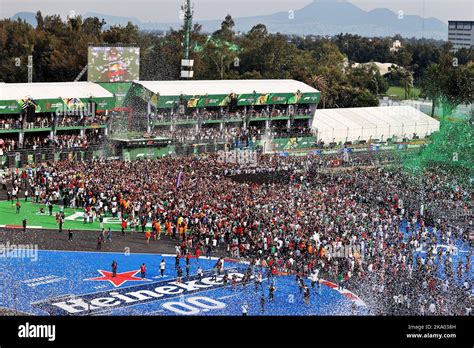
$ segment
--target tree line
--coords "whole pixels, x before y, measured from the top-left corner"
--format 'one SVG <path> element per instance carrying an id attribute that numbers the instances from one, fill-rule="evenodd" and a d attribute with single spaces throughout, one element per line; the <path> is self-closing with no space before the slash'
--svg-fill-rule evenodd
<path id="1" fill-rule="evenodd" d="M 235 22 L 229 14 L 221 23 L 220 29 L 212 33 L 204 33 L 198 23 L 194 24 L 191 39 L 191 57 L 194 61 L 194 79 L 294 79 L 308 83 L 322 92 L 321 107 L 353 107 L 378 105 L 378 97 L 386 93 L 390 85 L 400 85 L 406 90 L 417 86 L 421 87 L 422 95 L 430 98 L 436 102 L 450 105 L 468 103 L 472 98 L 472 87 L 474 54 L 472 48 L 452 53 L 450 44 L 431 40 L 405 39 L 399 36 L 391 38 L 367 38 L 349 34 L 341 34 L 331 38 L 312 36 L 292 36 L 268 32 L 264 24 L 257 25 L 245 33 L 238 33 L 234 30 Z M 83 18 L 79 16 L 62 20 L 59 15 L 43 16 L 41 12 L 36 13 L 36 28 L 19 19 L 15 21 L 5 19 L 0 21 L 0 82 L 26 82 L 27 71 L 26 57 L 31 54 L 34 61 L 33 82 L 72 81 L 87 64 L 87 50 L 89 45 L 112 44 L 137 44 L 140 48 L 140 80 L 166 80 L 179 79 L 183 49 L 182 44 L 183 30 L 171 29 L 164 34 L 140 31 L 138 27 L 129 22 L 126 26 L 112 26 L 108 29 L 104 20 L 96 17 Z M 353 66 L 353 62 L 364 63 L 371 61 L 390 62 L 396 64 L 387 76 L 381 76 L 377 68 L 372 65 Z M 392 49 L 393 40 L 399 40 L 402 44 L 399 49 Z"/>

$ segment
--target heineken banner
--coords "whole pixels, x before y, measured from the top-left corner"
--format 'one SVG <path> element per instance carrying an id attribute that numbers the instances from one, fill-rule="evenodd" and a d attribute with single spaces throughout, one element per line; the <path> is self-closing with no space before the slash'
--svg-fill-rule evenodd
<path id="1" fill-rule="evenodd" d="M 97 110 L 110 110 L 116 107 L 116 105 L 115 98 L 93 98 L 89 100 L 95 103 L 96 103 L 96 106 Z M 88 103 L 90 101 L 88 100 L 87 100 Z"/>
<path id="2" fill-rule="evenodd" d="M 132 82 L 115 82 L 113 83 L 98 83 L 99 85 L 107 90 L 113 94 L 114 94 L 115 98 L 115 107 L 122 107 L 124 103 L 126 97 L 132 85 Z"/>

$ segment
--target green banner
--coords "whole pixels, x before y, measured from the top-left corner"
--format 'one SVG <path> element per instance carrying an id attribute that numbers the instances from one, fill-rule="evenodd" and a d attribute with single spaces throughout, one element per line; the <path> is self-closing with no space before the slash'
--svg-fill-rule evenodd
<path id="1" fill-rule="evenodd" d="M 0 100 L 0 114 L 16 114 L 21 113 L 22 109 L 21 110 L 21 105 L 19 105 L 18 101 L 14 100 Z"/>
<path id="2" fill-rule="evenodd" d="M 113 83 L 98 83 L 99 85 L 113 94 L 114 94 L 115 98 L 115 107 L 122 107 L 124 103 L 126 97 L 132 85 L 132 82 L 117 82 Z"/>
<path id="3" fill-rule="evenodd" d="M 304 104 L 318 104 L 320 100 L 320 93 L 304 93 L 300 100 L 299 99 L 299 103 Z"/>
<path id="4" fill-rule="evenodd" d="M 35 111 L 36 113 L 41 112 L 53 112 L 62 107 L 64 103 L 62 99 L 58 98 L 54 99 L 48 99 L 34 100 L 37 102 L 38 106 Z"/>
<path id="5" fill-rule="evenodd" d="M 114 98 L 92 98 L 92 101 L 96 103 L 96 106 L 97 110 L 110 110 L 116 107 L 116 99 Z"/>
<path id="6" fill-rule="evenodd" d="M 242 94 L 238 96 L 238 103 L 239 107 L 241 104 L 242 106 L 249 105 L 255 105 L 260 95 L 258 94 Z"/>
<path id="7" fill-rule="evenodd" d="M 56 98 L 58 99 L 45 99 L 33 100 L 36 105 L 35 110 L 36 113 L 47 112 L 54 112 L 58 111 L 61 112 L 74 109 L 87 107 L 87 102 L 92 101 L 97 104 L 97 110 L 109 110 L 115 107 L 115 98 L 96 98 L 80 100 L 76 98 L 70 98 L 62 99 Z M 0 114 L 19 114 L 23 112 L 22 107 L 25 101 L 21 100 L 0 101 Z"/>
<path id="8" fill-rule="evenodd" d="M 156 99 L 154 98 L 151 99 L 152 105 L 160 109 L 170 109 L 174 108 L 177 104 L 180 98 L 180 96 L 158 96 Z M 154 105 L 154 99 L 158 101 Z"/>
<path id="9" fill-rule="evenodd" d="M 285 94 L 279 93 L 277 94 L 270 94 L 267 101 L 267 104 L 275 105 L 284 104 L 290 104 L 289 101 L 295 95 L 293 94 Z"/>
<path id="10" fill-rule="evenodd" d="M 230 101 L 230 97 L 227 95 L 207 95 L 209 96 L 204 96 L 199 98 L 197 103 L 197 107 L 215 107 L 224 106 L 228 105 Z M 189 102 L 188 105 L 189 107 Z"/>

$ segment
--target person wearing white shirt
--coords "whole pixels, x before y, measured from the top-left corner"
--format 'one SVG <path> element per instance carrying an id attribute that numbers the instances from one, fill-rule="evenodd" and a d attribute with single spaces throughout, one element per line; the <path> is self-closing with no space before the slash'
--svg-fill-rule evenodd
<path id="1" fill-rule="evenodd" d="M 242 308 L 242 316 L 247 316 L 249 307 L 247 303 L 244 303 L 241 308 Z"/>
<path id="2" fill-rule="evenodd" d="M 166 264 L 164 259 L 162 259 L 162 261 L 160 263 L 160 269 L 161 277 L 164 277 L 165 267 L 166 269 Z"/>
<path id="3" fill-rule="evenodd" d="M 434 315 L 436 311 L 436 306 L 434 302 L 432 302 L 429 306 L 428 310 L 431 315 Z"/>

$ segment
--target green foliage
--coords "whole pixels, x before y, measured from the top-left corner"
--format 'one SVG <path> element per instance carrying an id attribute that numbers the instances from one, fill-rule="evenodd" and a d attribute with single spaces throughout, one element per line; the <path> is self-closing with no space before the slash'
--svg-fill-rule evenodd
<path id="1" fill-rule="evenodd" d="M 203 33 L 200 24 L 194 24 L 191 39 L 192 50 L 190 59 L 194 59 L 194 75 L 196 79 L 294 79 L 306 82 L 320 90 L 322 95 L 319 107 L 345 107 L 377 105 L 377 96 L 388 93 L 389 81 L 371 64 L 351 68 L 353 62 L 365 63 L 373 61 L 397 63 L 401 67 L 392 72 L 390 80 L 403 88 L 404 98 L 412 95 L 414 82 L 419 83 L 423 76 L 423 94 L 433 99 L 439 105 L 446 105 L 445 109 L 448 114 L 452 105 L 466 102 L 470 88 L 466 87 L 472 75 L 472 50 L 461 50 L 456 53 L 459 65 L 456 71 L 446 65 L 453 56 L 449 52 L 450 46 L 427 40 L 404 39 L 399 36 L 391 38 L 366 38 L 349 34 L 341 34 L 331 39 L 310 36 L 300 37 L 269 33 L 264 24 L 258 24 L 246 33 L 235 33 L 235 22 L 228 14 L 221 24 L 220 29 L 211 34 Z M 140 46 L 140 80 L 162 80 L 179 79 L 182 54 L 183 29 L 168 31 L 164 36 L 157 33 L 142 32 L 130 22 L 125 26 L 106 27 L 103 19 L 75 17 L 63 21 L 58 15 L 44 16 L 38 11 L 36 29 L 23 21 L 0 20 L 0 82 L 25 82 L 27 75 L 26 59 L 29 54 L 33 54 L 34 60 L 33 81 L 72 81 L 87 63 L 87 48 L 89 44 L 100 44 L 133 43 Z M 390 49 L 395 39 L 401 41 L 402 47 L 397 50 Z M 15 57 L 21 58 L 21 66 L 15 66 Z"/>
<path id="2" fill-rule="evenodd" d="M 433 101 L 433 105 L 432 116 L 436 106 L 442 106 L 443 110 L 443 116 L 450 116 L 455 108 L 461 104 L 467 104 L 472 102 L 473 89 L 472 82 L 474 78 L 474 67 L 472 64 L 468 65 L 461 65 L 455 60 L 456 58 L 448 51 L 444 51 L 440 58 L 439 63 L 434 63 L 428 66 L 421 84 L 421 92 Z"/>
<path id="3" fill-rule="evenodd" d="M 440 127 L 440 131 L 435 133 L 431 137 L 430 142 L 426 145 L 418 152 L 411 155 L 404 162 L 405 168 L 411 172 L 422 175 L 427 170 L 437 169 L 442 170 L 460 178 L 467 180 L 474 175 L 474 127 L 466 121 L 460 122 L 451 122 L 447 120 L 443 120 Z"/>

